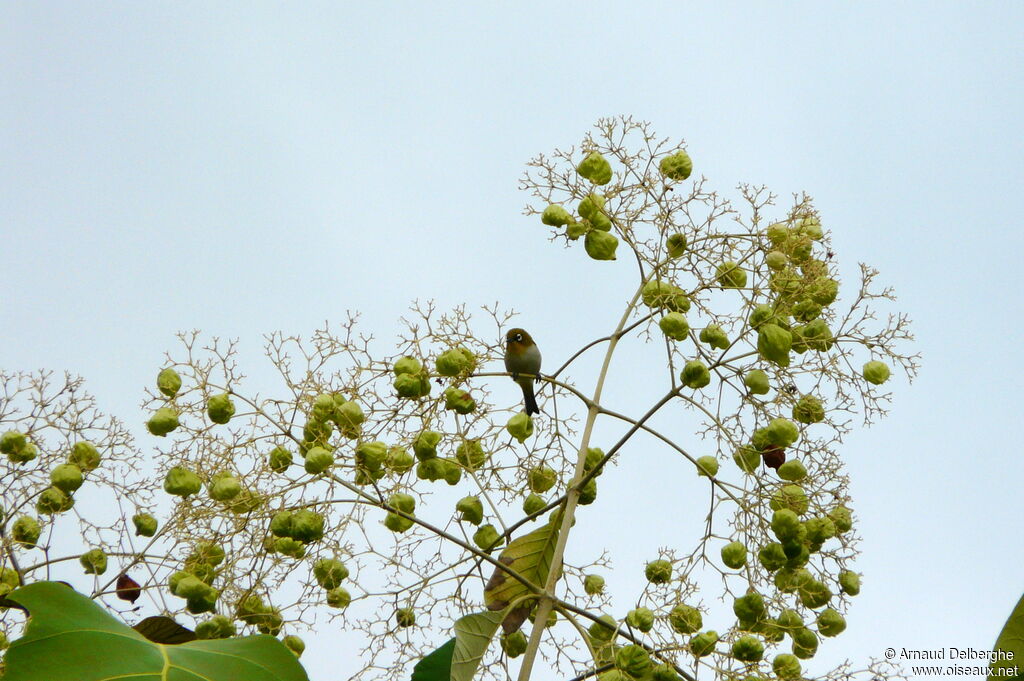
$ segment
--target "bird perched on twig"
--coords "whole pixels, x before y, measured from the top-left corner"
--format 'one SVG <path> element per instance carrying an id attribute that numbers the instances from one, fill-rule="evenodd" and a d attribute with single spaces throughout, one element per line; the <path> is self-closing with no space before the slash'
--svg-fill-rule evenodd
<path id="1" fill-rule="evenodd" d="M 533 339 L 523 328 L 512 328 L 506 335 L 506 348 L 504 360 L 506 369 L 522 389 L 524 398 L 525 410 L 528 415 L 539 413 L 539 409 L 535 400 L 533 383 L 540 380 L 541 354 Z"/>

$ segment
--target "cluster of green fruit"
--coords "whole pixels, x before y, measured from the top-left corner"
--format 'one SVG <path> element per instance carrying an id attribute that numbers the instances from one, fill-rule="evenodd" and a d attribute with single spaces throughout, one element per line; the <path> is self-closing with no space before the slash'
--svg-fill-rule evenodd
<path id="1" fill-rule="evenodd" d="M 395 376 L 393 387 L 398 396 L 407 399 L 417 399 L 428 396 L 431 390 L 430 373 L 420 360 L 411 356 L 404 356 L 395 362 L 392 369 Z M 465 347 L 460 346 L 455 348 L 451 348 L 440 354 L 435 361 L 435 370 L 440 377 L 463 378 L 471 374 L 477 366 L 477 357 Z M 475 409 L 475 403 L 464 398 L 460 401 L 445 391 L 446 402 L 453 402 L 447 408 L 456 410 L 460 413 L 468 413 Z"/>
<path id="2" fill-rule="evenodd" d="M 587 633 L 594 652 L 595 665 L 602 666 L 613 664 L 613 668 L 599 675 L 598 680 L 627 681 L 634 679 L 648 681 L 679 681 L 679 677 L 670 665 L 655 663 L 647 649 L 637 644 L 618 645 L 613 642 L 622 625 L 610 615 L 602 615 L 588 629 Z M 690 640 L 690 649 L 700 651 L 700 657 L 710 652 L 718 638 L 716 631 L 696 633 L 702 626 L 702 619 L 699 611 L 684 605 L 674 607 L 668 618 L 671 626 L 679 633 L 694 634 Z M 652 630 L 655 619 L 654 613 L 646 608 L 640 607 L 629 611 L 623 623 L 641 632 Z"/>
<path id="3" fill-rule="evenodd" d="M 615 260 L 618 240 L 611 232 L 614 216 L 605 208 L 606 196 L 592 191 L 578 203 L 576 210 L 579 220 L 562 205 L 551 204 L 541 213 L 542 224 L 558 228 L 564 227 L 566 237 L 573 242 L 583 236 L 586 253 L 594 260 Z M 610 182 L 613 174 L 609 161 L 599 152 L 593 150 L 577 165 L 576 170 L 580 176 L 595 186 L 604 186 Z M 692 171 L 692 163 L 685 151 L 680 151 L 662 158 L 659 167 L 664 178 L 672 182 L 686 180 Z M 680 256 L 685 247 L 685 238 L 678 240 L 682 235 L 677 235 L 674 243 L 669 248 L 678 250 Z"/>
<path id="4" fill-rule="evenodd" d="M 265 542 L 265 548 L 271 553 L 276 553 L 298 559 L 303 558 L 306 554 L 306 549 L 308 545 L 318 541 L 324 536 L 325 519 L 322 515 L 309 509 L 300 509 L 295 511 L 283 510 L 275 513 L 271 520 L 269 528 L 270 533 Z"/>
<path id="5" fill-rule="evenodd" d="M 168 588 L 172 594 L 186 600 L 186 609 L 194 615 L 213 611 L 220 594 L 219 590 L 212 586 L 220 571 L 217 568 L 225 559 L 225 550 L 214 541 L 201 541 L 196 543 L 191 552 L 186 558 L 182 569 L 172 574 L 168 581 Z M 268 630 L 260 630 L 264 633 L 273 633 Z"/>
<path id="6" fill-rule="evenodd" d="M 53 515 L 66 512 L 74 506 L 74 494 L 82 485 L 86 475 L 100 466 L 101 456 L 96 446 L 87 441 L 79 441 L 72 446 L 64 463 L 58 464 L 50 470 L 50 485 L 38 494 L 35 507 L 39 515 Z M 22 465 L 36 458 L 39 450 L 35 444 L 29 441 L 25 434 L 11 429 L 0 436 L 0 451 L 8 457 L 10 461 Z M 36 519 L 22 514 L 11 525 L 11 536 L 14 541 L 23 546 L 31 548 L 36 546 L 42 530 L 40 523 Z M 0 521 L 4 515 L 0 509 Z"/>

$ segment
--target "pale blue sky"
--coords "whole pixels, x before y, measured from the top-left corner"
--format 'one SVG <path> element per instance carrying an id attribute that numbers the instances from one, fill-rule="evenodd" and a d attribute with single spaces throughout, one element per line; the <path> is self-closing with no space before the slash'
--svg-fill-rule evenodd
<path id="1" fill-rule="evenodd" d="M 180 328 L 239 338 L 255 365 L 264 332 L 305 333 L 349 309 L 364 311 L 366 328 L 388 338 L 412 298 L 476 307 L 497 300 L 518 310 L 553 361 L 615 322 L 600 300 L 629 272 L 601 268 L 549 242 L 537 221 L 520 215 L 527 198 L 515 186 L 528 157 L 575 143 L 598 117 L 623 113 L 651 121 L 660 134 L 686 139 L 696 170 L 724 191 L 743 181 L 765 184 L 782 195 L 804 190 L 815 197 L 847 275 L 862 261 L 877 266 L 914 319 L 924 371 L 912 387 L 899 383 L 890 420 L 850 438 L 844 450 L 863 537 L 864 590 L 849 617 L 849 631 L 819 655 L 828 659 L 880 657 L 884 648 L 986 647 L 1024 589 L 1020 488 L 1024 468 L 1010 424 L 1019 422 L 1021 292 L 1022 80 L 1024 4 L 932 2 L 655 3 L 516 3 L 507 9 L 451 3 L 6 2 L 0 12 L 0 320 L 0 365 L 7 369 L 62 368 L 83 375 L 104 408 L 139 426 L 139 400 Z M 329 646 L 311 646 L 304 660 L 316 681 L 332 679 Z"/>

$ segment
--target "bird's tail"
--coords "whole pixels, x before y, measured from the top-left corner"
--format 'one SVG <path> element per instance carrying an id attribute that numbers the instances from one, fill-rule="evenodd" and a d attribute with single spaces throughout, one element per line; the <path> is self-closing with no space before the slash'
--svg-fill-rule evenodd
<path id="1" fill-rule="evenodd" d="M 528 381 L 521 384 L 524 398 L 525 410 L 528 415 L 536 414 L 540 412 L 535 399 L 533 381 Z"/>

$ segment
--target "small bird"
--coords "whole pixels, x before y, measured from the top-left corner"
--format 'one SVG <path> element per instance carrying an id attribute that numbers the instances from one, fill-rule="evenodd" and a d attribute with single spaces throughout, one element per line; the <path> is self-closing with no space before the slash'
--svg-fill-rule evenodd
<path id="1" fill-rule="evenodd" d="M 525 410 L 528 415 L 539 413 L 539 409 L 535 400 L 533 382 L 540 379 L 541 359 L 541 354 L 533 339 L 523 328 L 512 328 L 506 335 L 506 350 L 504 358 L 506 369 L 520 386 L 524 395 Z M 520 373 L 527 376 L 520 377 Z"/>

